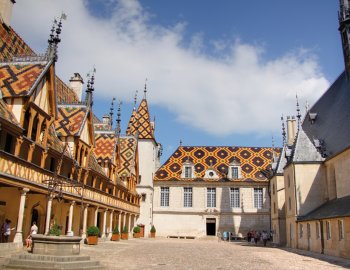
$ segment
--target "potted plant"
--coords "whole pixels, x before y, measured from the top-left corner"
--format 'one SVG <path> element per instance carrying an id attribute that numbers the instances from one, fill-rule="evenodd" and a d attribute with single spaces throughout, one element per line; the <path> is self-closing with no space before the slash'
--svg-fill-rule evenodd
<path id="1" fill-rule="evenodd" d="M 156 230 L 153 224 L 150 231 L 150 236 L 151 238 L 155 238 Z"/>
<path id="2" fill-rule="evenodd" d="M 125 225 L 122 231 L 121 238 L 121 239 L 126 240 L 128 240 L 128 227 L 126 226 Z"/>
<path id="3" fill-rule="evenodd" d="M 136 238 L 140 238 L 141 234 L 141 228 L 139 226 L 135 226 L 137 227 L 134 227 L 133 232 L 133 237 Z"/>
<path id="4" fill-rule="evenodd" d="M 98 241 L 98 237 L 99 233 L 100 232 L 98 227 L 94 226 L 92 226 L 87 229 L 88 243 L 90 245 L 96 245 Z"/>
<path id="5" fill-rule="evenodd" d="M 111 240 L 114 241 L 119 241 L 120 239 L 120 233 L 118 227 L 118 225 L 116 225 L 113 230 L 112 233 L 112 235 Z"/>
<path id="6" fill-rule="evenodd" d="M 61 230 L 59 225 L 55 224 L 54 224 L 49 231 L 49 235 L 56 236 L 60 236 L 61 234 Z"/>

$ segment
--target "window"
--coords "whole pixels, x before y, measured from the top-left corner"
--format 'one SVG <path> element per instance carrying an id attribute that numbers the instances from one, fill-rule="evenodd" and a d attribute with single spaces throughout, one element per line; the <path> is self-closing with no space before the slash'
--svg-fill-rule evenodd
<path id="1" fill-rule="evenodd" d="M 240 206 L 240 192 L 239 188 L 230 188 L 230 204 L 232 208 L 239 208 Z"/>
<path id="2" fill-rule="evenodd" d="M 290 223 L 289 229 L 289 233 L 290 241 L 292 241 L 293 237 L 292 223 Z"/>
<path id="3" fill-rule="evenodd" d="M 343 220 L 338 220 L 338 224 L 339 240 L 345 239 L 344 238 L 344 225 Z"/>
<path id="4" fill-rule="evenodd" d="M 258 209 L 262 209 L 263 203 L 263 189 L 261 188 L 254 188 L 254 207 Z"/>
<path id="5" fill-rule="evenodd" d="M 316 238 L 319 239 L 320 237 L 320 223 L 318 222 L 316 222 Z"/>
<path id="6" fill-rule="evenodd" d="M 4 151 L 8 153 L 11 153 L 12 145 L 13 137 L 12 135 L 7 133 L 6 136 Z"/>
<path id="7" fill-rule="evenodd" d="M 326 221 L 326 232 L 327 240 L 331 239 L 331 226 L 330 221 Z"/>
<path id="8" fill-rule="evenodd" d="M 303 238 L 303 224 L 299 224 L 299 237 L 302 238 Z"/>
<path id="9" fill-rule="evenodd" d="M 192 167 L 188 166 L 186 166 L 185 169 L 185 178 L 191 178 L 192 176 Z"/>
<path id="10" fill-rule="evenodd" d="M 273 194 L 275 194 L 275 185 L 273 183 L 272 188 Z"/>
<path id="11" fill-rule="evenodd" d="M 216 188 L 207 188 L 207 207 L 216 207 Z"/>
<path id="12" fill-rule="evenodd" d="M 142 202 L 145 202 L 146 200 L 146 195 L 147 194 L 143 193 L 142 192 L 141 197 Z"/>
<path id="13" fill-rule="evenodd" d="M 311 227 L 310 223 L 307 223 L 307 238 L 311 238 Z"/>
<path id="14" fill-rule="evenodd" d="M 274 208 L 273 206 L 274 212 L 275 215 L 276 213 L 276 203 L 274 202 L 273 204 Z"/>
<path id="15" fill-rule="evenodd" d="M 232 167 L 232 178 L 234 179 L 238 179 L 239 178 L 238 174 L 239 176 L 238 171 L 238 167 L 234 166 L 236 167 Z"/>
<path id="16" fill-rule="evenodd" d="M 290 178 L 288 174 L 288 187 L 290 187 Z"/>
<path id="17" fill-rule="evenodd" d="M 160 206 L 169 206 L 169 187 L 161 187 L 161 197 Z"/>
<path id="18" fill-rule="evenodd" d="M 184 207 L 192 207 L 192 187 L 184 187 Z"/>
<path id="19" fill-rule="evenodd" d="M 288 205 L 290 211 L 291 209 L 291 198 L 289 196 L 288 201 Z"/>

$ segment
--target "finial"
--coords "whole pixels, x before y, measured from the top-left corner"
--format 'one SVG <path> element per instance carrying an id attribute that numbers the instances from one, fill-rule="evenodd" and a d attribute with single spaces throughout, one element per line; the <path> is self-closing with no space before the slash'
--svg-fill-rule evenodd
<path id="1" fill-rule="evenodd" d="M 60 40 L 60 35 L 62 31 L 62 20 L 66 20 L 67 19 L 67 15 L 66 14 L 62 12 L 61 16 L 58 22 L 56 18 L 55 18 L 53 22 L 53 25 L 51 29 L 51 34 L 50 32 L 48 43 L 49 43 L 48 48 L 46 54 L 49 58 L 52 58 L 56 63 L 58 58 L 57 53 L 58 44 L 60 43 L 61 39 Z"/>
<path id="2" fill-rule="evenodd" d="M 113 97 L 112 100 L 110 110 L 110 114 L 109 112 L 110 116 L 110 125 L 112 129 L 113 123 L 113 119 L 114 109 L 114 105 L 115 97 Z"/>
<path id="3" fill-rule="evenodd" d="M 182 142 L 181 138 L 179 142 L 181 148 L 183 142 Z"/>
<path id="4" fill-rule="evenodd" d="M 94 83 L 96 70 L 95 66 L 90 74 L 90 71 L 87 75 L 88 80 L 87 81 L 86 99 L 86 105 L 92 107 L 93 103 L 92 96 L 92 94 L 94 90 Z"/>
<path id="5" fill-rule="evenodd" d="M 298 122 L 298 128 L 299 130 L 301 119 L 301 117 L 299 103 L 297 93 L 296 95 L 296 107 Z"/>
<path id="6" fill-rule="evenodd" d="M 282 125 L 282 133 L 283 145 L 287 144 L 286 143 L 286 134 L 284 120 L 283 115 L 283 113 L 281 117 Z"/>
<path id="7" fill-rule="evenodd" d="M 144 97 L 146 100 L 147 86 L 147 78 L 145 79 L 144 92 Z"/>
<path id="8" fill-rule="evenodd" d="M 274 137 L 272 133 L 272 157 L 274 162 L 275 160 L 275 151 L 274 150 L 275 148 Z"/>
<path id="9" fill-rule="evenodd" d="M 116 133 L 118 137 L 120 136 L 121 128 L 120 126 L 121 122 L 121 107 L 122 103 L 120 100 L 118 103 L 117 117 L 116 122 L 117 122 L 116 127 Z"/>
<path id="10" fill-rule="evenodd" d="M 132 109 L 136 110 L 136 106 L 137 100 L 138 90 L 136 90 L 134 97 L 134 108 Z"/>

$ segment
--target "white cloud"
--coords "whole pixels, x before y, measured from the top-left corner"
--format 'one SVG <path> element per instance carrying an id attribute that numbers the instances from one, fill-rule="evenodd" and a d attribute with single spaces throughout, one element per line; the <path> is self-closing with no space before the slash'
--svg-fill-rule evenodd
<path id="1" fill-rule="evenodd" d="M 68 20 L 64 22 L 61 45 L 59 43 L 59 60 L 57 64 L 57 73 L 66 82 L 74 72 L 79 72 L 84 76 L 95 64 L 97 69 L 95 94 L 104 97 L 116 96 L 121 99 L 131 101 L 135 90 L 141 88 L 145 77 L 149 78 L 149 103 L 163 106 L 175 114 L 179 121 L 209 133 L 220 135 L 255 132 L 262 135 L 279 129 L 278 116 L 283 112 L 294 112 L 295 95 L 297 92 L 302 104 L 307 100 L 311 104 L 319 97 L 329 84 L 319 70 L 318 63 L 308 50 L 300 49 L 294 52 L 289 52 L 275 59 L 263 60 L 264 51 L 261 47 L 239 41 L 221 40 L 207 42 L 214 45 L 214 52 L 220 51 L 220 57 L 206 55 L 203 51 L 204 35 L 198 32 L 192 36 L 188 46 L 184 45 L 185 22 L 180 22 L 172 27 L 150 24 L 150 15 L 145 12 L 139 2 L 129 0 L 111 1 L 107 2 L 113 15 L 106 18 L 97 18 L 91 15 L 83 1 L 24 0 L 17 2 L 14 8 L 13 26 L 37 52 L 45 51 L 52 18 L 64 11 L 68 16 Z"/>

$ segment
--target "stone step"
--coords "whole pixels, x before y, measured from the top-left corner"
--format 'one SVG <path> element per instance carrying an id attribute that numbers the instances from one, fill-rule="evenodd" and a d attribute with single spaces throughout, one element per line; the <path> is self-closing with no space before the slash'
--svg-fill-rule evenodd
<path id="1" fill-rule="evenodd" d="M 46 270 L 59 269 L 64 270 L 62 269 L 79 270 L 100 270 L 105 269 L 104 267 L 100 265 L 98 266 L 84 266 L 82 265 L 76 268 L 65 268 L 60 266 L 54 267 L 56 268 L 50 267 L 35 267 L 20 265 L 8 265 L 4 268 L 2 269 L 20 270 Z"/>
<path id="2" fill-rule="evenodd" d="M 103 269 L 103 268 L 99 263 L 98 261 L 87 261 L 65 262 L 50 262 L 44 261 L 28 260 L 10 259 L 8 264 L 7 264 L 5 269 L 17 269 L 15 268 L 24 269 L 68 269 L 72 270 L 79 269 Z"/>
<path id="3" fill-rule="evenodd" d="M 90 256 L 85 256 L 81 255 L 77 256 L 59 256 L 45 255 L 35 254 L 23 253 L 25 254 L 12 255 L 11 259 L 30 260 L 50 261 L 59 262 L 64 262 L 83 261 L 88 261 L 90 260 Z"/>

